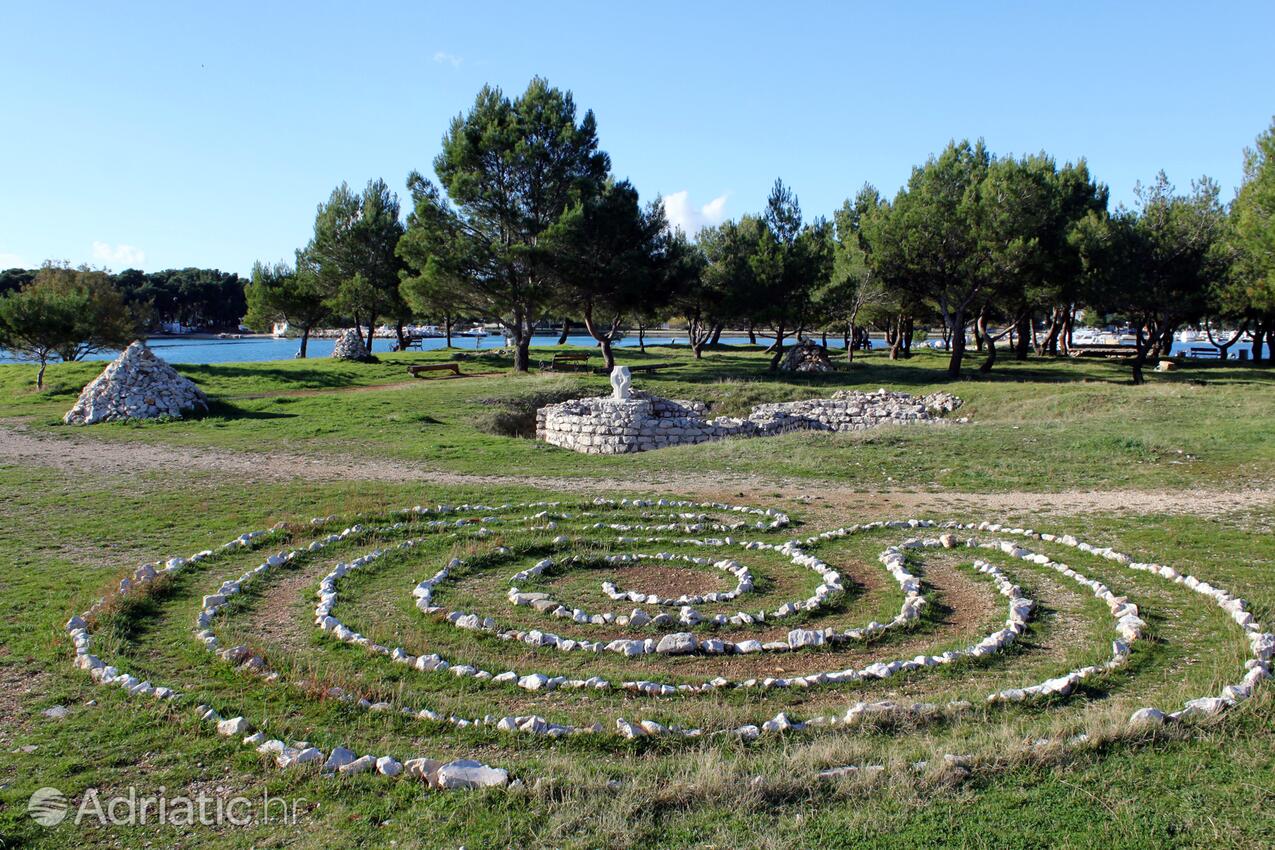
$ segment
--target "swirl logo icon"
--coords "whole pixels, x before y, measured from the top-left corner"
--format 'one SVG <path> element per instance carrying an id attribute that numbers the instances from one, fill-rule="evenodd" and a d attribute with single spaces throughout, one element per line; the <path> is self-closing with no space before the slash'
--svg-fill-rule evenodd
<path id="1" fill-rule="evenodd" d="M 68 811 L 68 801 L 64 794 L 57 789 L 49 787 L 42 787 L 32 794 L 28 803 L 27 812 L 36 822 L 43 826 L 50 827 L 56 826 L 64 820 Z"/>

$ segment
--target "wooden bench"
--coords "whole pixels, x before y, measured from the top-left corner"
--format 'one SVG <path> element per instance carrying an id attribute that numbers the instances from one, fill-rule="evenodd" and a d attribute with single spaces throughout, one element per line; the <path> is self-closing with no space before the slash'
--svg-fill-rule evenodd
<path id="1" fill-rule="evenodd" d="M 555 353 L 548 368 L 551 371 L 576 371 L 588 369 L 588 361 L 591 355 L 586 352 L 563 352 L 565 353 Z"/>
<path id="2" fill-rule="evenodd" d="M 459 364 L 454 362 L 411 365 L 407 367 L 407 371 L 414 377 L 419 377 L 421 373 L 427 372 L 448 371 L 459 378 L 461 374 Z"/>

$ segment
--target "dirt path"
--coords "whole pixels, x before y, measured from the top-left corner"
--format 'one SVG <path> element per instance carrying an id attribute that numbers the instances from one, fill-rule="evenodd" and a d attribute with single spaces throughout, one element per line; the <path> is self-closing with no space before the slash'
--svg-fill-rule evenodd
<path id="1" fill-rule="evenodd" d="M 399 461 L 336 455 L 309 455 L 277 451 L 245 452 L 214 448 L 103 441 L 85 437 L 48 436 L 22 426 L 0 425 L 0 464 L 47 467 L 66 471 L 125 475 L 147 470 L 196 470 L 214 472 L 249 483 L 301 480 L 316 481 L 360 480 L 399 483 L 424 482 L 438 485 L 523 486 L 594 493 L 647 492 L 652 486 L 640 480 L 495 474 L 476 475 L 443 471 Z M 765 478 L 708 471 L 659 474 L 659 489 L 670 494 L 740 501 L 759 491 L 788 500 L 808 501 L 817 509 L 834 510 L 842 505 L 863 506 L 865 502 L 896 513 L 939 506 L 996 512 L 1137 514 L 1168 513 L 1223 515 L 1244 508 L 1275 507 L 1275 489 L 1248 489 L 1229 491 L 1095 491 L 971 493 L 903 490 L 867 491 L 834 483 Z"/>

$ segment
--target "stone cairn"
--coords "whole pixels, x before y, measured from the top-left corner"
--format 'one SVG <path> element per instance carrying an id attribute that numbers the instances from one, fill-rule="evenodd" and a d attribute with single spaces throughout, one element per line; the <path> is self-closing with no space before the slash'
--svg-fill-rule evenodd
<path id="1" fill-rule="evenodd" d="M 812 372 L 819 373 L 825 373 L 834 371 L 834 367 L 829 358 L 825 347 L 810 340 L 806 339 L 800 341 L 789 349 L 784 355 L 779 367 L 781 371 L 807 373 Z"/>
<path id="2" fill-rule="evenodd" d="M 916 729 L 1019 704 L 1047 708 L 1073 699 L 1084 711 L 1087 684 L 1127 668 L 1148 627 L 1142 609 L 1116 587 L 1131 572 L 1216 608 L 1232 625 L 1237 644 L 1216 654 L 1220 667 L 1207 692 L 1162 709 L 1137 700 L 1123 725 L 1132 731 L 1211 720 L 1249 699 L 1270 675 L 1275 636 L 1256 620 L 1244 599 L 1188 574 L 1076 538 L 994 523 L 901 519 L 835 527 L 807 536 L 793 536 L 790 516 L 772 508 L 677 500 L 595 498 L 587 501 L 418 506 L 345 527 L 335 516 L 315 517 L 310 523 L 248 532 L 217 548 L 142 565 L 120 579 L 118 597 L 145 596 L 161 577 L 185 571 L 209 593 L 193 596 L 193 638 L 217 663 L 299 694 L 309 691 L 245 645 L 224 646 L 218 633 L 245 588 L 269 595 L 271 576 L 285 568 L 320 572 L 312 627 L 325 637 L 432 684 L 491 690 L 491 712 L 469 717 L 364 696 L 325 682 L 323 696 L 358 710 L 429 721 L 431 739 L 468 729 L 484 729 L 499 746 L 501 738 L 585 736 L 607 746 L 614 739 L 657 738 L 695 740 L 721 735 L 743 742 L 810 732 L 850 732 L 884 723 Z M 696 729 L 637 717 L 674 710 L 681 702 L 735 690 L 766 699 L 845 687 L 863 698 L 874 684 L 906 674 L 912 684 L 949 665 L 980 666 L 1015 644 L 1031 628 L 1038 602 L 1022 590 L 1017 575 L 1043 571 L 1098 601 L 1111 651 L 1099 659 L 1032 684 L 995 685 L 982 698 L 924 702 L 855 699 L 831 714 L 718 721 L 706 713 Z M 307 782 L 315 774 L 333 779 L 363 773 L 445 789 L 517 786 L 532 780 L 469 758 L 445 760 L 414 753 L 363 753 L 338 745 L 341 728 L 295 730 L 305 741 L 272 737 L 224 704 L 218 709 L 128 672 L 131 653 L 107 660 L 92 631 L 111 603 L 105 597 L 65 624 L 77 667 L 100 685 L 121 690 L 140 704 L 160 705 L 159 716 L 188 708 L 211 733 L 237 741 L 264 761 Z M 508 662 L 482 669 L 425 640 L 409 647 L 381 645 L 337 618 L 338 598 L 359 592 L 347 577 L 400 564 L 434 540 L 433 552 L 466 552 L 429 570 L 410 592 L 420 616 L 516 647 Z M 917 629 L 928 597 L 914 568 L 941 551 L 956 554 L 1000 596 L 1006 618 L 970 641 L 928 651 L 876 645 L 877 661 L 839 659 L 839 646 L 864 647 L 888 631 Z M 569 570 L 595 567 L 599 555 L 573 556 L 572 550 L 598 536 L 627 547 L 672 542 L 700 553 L 626 552 L 605 557 L 616 565 L 646 560 L 718 570 L 736 579 L 732 591 L 671 597 L 643 587 L 624 591 L 604 580 L 602 588 L 620 610 L 589 613 L 555 600 L 553 577 Z M 877 561 L 902 592 L 902 606 L 892 620 L 843 627 L 844 569 L 821 558 L 820 545 L 859 535 L 884 536 Z M 612 662 L 670 656 L 734 657 L 733 669 L 670 675 L 649 664 L 635 667 L 634 678 L 550 675 L 533 668 L 560 652 L 610 658 Z M 1019 757 L 1033 760 L 1086 747 L 1090 736 L 1063 731 L 994 752 L 989 760 L 952 752 L 934 754 L 962 775 Z M 438 588 L 471 580 L 474 570 L 512 569 L 501 611 L 461 611 L 442 606 Z M 810 597 L 742 602 L 758 592 L 748 565 L 761 551 L 788 570 L 814 572 L 819 583 Z M 577 693 L 578 716 L 568 721 L 503 713 L 499 703 L 511 688 L 537 694 L 556 691 Z M 558 529 L 550 556 L 528 567 L 526 554 L 489 538 L 525 534 L 540 542 L 548 529 Z M 756 677 L 742 657 L 799 654 L 802 674 Z M 823 768 L 817 775 L 824 780 L 887 769 L 876 763 Z M 501 618 L 533 611 L 546 619 L 542 629 L 501 624 Z M 622 691 L 626 699 L 589 707 L 589 693 Z M 341 549 L 371 538 L 381 545 L 352 558 Z M 1083 572 L 1055 559 L 1079 552 L 1091 563 Z M 804 618 L 794 629 L 771 625 L 790 615 Z M 694 606 L 726 602 L 729 608 L 700 614 Z M 117 615 L 145 618 L 146 605 Z M 1235 668 L 1239 648 L 1248 650 L 1242 668 Z M 175 674 L 197 682 L 198 671 Z"/>
<path id="3" fill-rule="evenodd" d="M 173 367 L 157 356 L 140 341 L 134 341 L 101 374 L 83 389 L 72 409 L 65 414 L 63 421 L 67 424 L 92 424 L 106 421 L 156 418 L 162 416 L 179 417 L 193 410 L 207 410 L 207 397 L 193 382 L 179 374 Z"/>
<path id="4" fill-rule="evenodd" d="M 344 331 L 338 338 L 334 346 L 331 357 L 339 360 L 363 361 L 368 359 L 368 351 L 357 329 L 352 328 Z"/>
<path id="5" fill-rule="evenodd" d="M 830 398 L 757 405 L 746 419 L 720 417 L 708 420 L 706 405 L 701 402 L 665 399 L 629 389 L 628 375 L 612 378 L 615 391 L 611 397 L 584 398 L 547 406 L 537 411 L 536 437 L 545 442 L 582 453 L 621 454 L 736 437 L 774 436 L 800 430 L 833 431 L 856 431 L 891 424 L 934 424 L 952 421 L 940 418 L 961 406 L 961 399 L 945 391 L 921 397 L 880 389 L 874 392 L 838 391 Z"/>

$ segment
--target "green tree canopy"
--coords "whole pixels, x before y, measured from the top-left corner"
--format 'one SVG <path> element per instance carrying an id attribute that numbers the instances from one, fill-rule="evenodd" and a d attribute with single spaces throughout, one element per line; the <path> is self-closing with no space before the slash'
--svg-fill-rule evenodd
<path id="1" fill-rule="evenodd" d="M 266 331 L 277 321 L 283 321 L 302 333 L 297 357 L 306 358 L 310 332 L 330 315 L 328 294 L 320 284 L 316 270 L 302 261 L 296 267 L 283 262 L 268 264 L 259 262 L 254 264 L 250 281 L 245 286 L 247 313 L 243 322 L 255 330 Z"/>
<path id="2" fill-rule="evenodd" d="M 569 210 L 601 194 L 611 165 L 607 155 L 599 150 L 595 118 L 590 110 L 578 122 L 573 96 L 536 77 L 521 96 L 510 100 L 497 88 L 488 85 L 480 91 L 471 110 L 453 121 L 434 166 L 443 191 L 417 173 L 408 178 L 415 206 L 398 253 L 417 274 L 434 263 L 437 273 L 465 283 L 460 292 L 470 313 L 498 318 L 515 343 L 515 369 L 528 369 L 528 348 L 536 322 L 554 302 L 555 278 L 537 247 L 548 230 Z"/>
<path id="3" fill-rule="evenodd" d="M 51 357 L 55 355 L 63 361 L 79 360 L 93 352 L 124 347 L 139 333 L 140 323 L 136 314 L 129 309 L 107 273 L 83 267 L 76 269 L 55 265 L 46 265 L 37 272 L 32 281 L 20 289 L 0 296 L 0 347 L 9 350 L 16 356 L 38 362 L 37 388 L 42 389 L 45 370 Z"/>
<path id="4" fill-rule="evenodd" d="M 556 280 L 556 301 L 563 312 L 574 312 L 582 318 L 587 331 L 600 345 L 608 370 L 614 367 L 612 344 L 618 337 L 623 321 L 670 303 L 676 278 L 667 269 L 673 240 L 660 200 L 642 208 L 637 191 L 628 181 L 609 183 L 600 193 L 575 204 L 547 229 L 537 246 L 544 264 Z"/>
<path id="5" fill-rule="evenodd" d="M 356 328 L 367 327 L 366 345 L 370 353 L 377 323 L 385 317 L 399 321 L 402 344 L 401 320 L 409 313 L 399 293 L 399 274 L 403 264 L 397 254 L 397 245 L 404 232 L 397 195 L 380 179 L 368 181 L 362 193 L 355 193 L 344 182 L 334 190 L 326 203 L 320 204 L 316 213 L 313 237 L 298 260 L 299 267 L 313 270 L 315 284 L 327 294 L 327 304 L 333 313 L 352 321 Z"/>
<path id="6" fill-rule="evenodd" d="M 1250 321 L 1255 359 L 1260 357 L 1263 338 L 1275 359 L 1275 119 L 1270 128 L 1258 136 L 1254 146 L 1245 151 L 1243 181 L 1231 208 L 1227 244 L 1233 262 L 1228 276 L 1218 287 L 1216 295 L 1226 315 Z"/>

